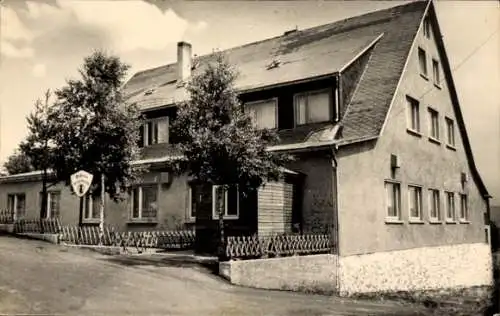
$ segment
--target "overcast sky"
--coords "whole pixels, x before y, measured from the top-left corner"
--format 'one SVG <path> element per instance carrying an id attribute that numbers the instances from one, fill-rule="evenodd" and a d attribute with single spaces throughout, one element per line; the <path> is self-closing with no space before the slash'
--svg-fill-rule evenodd
<path id="1" fill-rule="evenodd" d="M 74 77 L 84 57 L 96 48 L 105 49 L 119 56 L 132 67 L 130 73 L 147 68 L 175 62 L 176 42 L 180 40 L 189 41 L 198 55 L 210 52 L 215 48 L 223 49 L 278 35 L 289 29 L 310 27 L 403 3 L 402 1 L 245 1 L 238 2 L 208 1 L 105 1 L 37 0 L 33 1 L 4 0 L 0 10 L 0 164 L 10 155 L 27 133 L 25 117 L 31 111 L 35 99 L 42 96 L 44 89 L 61 87 L 66 78 Z M 452 68 L 456 68 L 453 73 L 477 165 L 492 195 L 496 196 L 494 204 L 500 204 L 500 42 L 498 30 L 500 26 L 500 10 L 498 1 L 436 1 L 438 17 Z"/>

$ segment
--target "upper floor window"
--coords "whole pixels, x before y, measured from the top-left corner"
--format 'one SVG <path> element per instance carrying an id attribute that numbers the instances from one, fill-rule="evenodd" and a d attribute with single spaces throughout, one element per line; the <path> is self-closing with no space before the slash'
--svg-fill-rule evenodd
<path id="1" fill-rule="evenodd" d="M 446 119 L 447 133 L 447 144 L 453 147 L 455 146 L 455 140 L 454 125 L 454 121 L 451 119 L 447 117 Z"/>
<path id="2" fill-rule="evenodd" d="M 401 220 L 401 206 L 400 208 L 401 202 L 400 185 L 399 183 L 386 181 L 385 183 L 386 197 L 386 206 L 387 218 L 390 220 L 397 220 L 397 221 Z"/>
<path id="3" fill-rule="evenodd" d="M 60 213 L 60 195 L 61 195 L 59 191 L 52 191 L 47 193 L 47 197 L 46 201 L 47 205 L 47 210 L 46 217 L 49 218 L 55 218 L 59 217 Z M 42 193 L 40 193 L 40 203 L 42 200 Z"/>
<path id="4" fill-rule="evenodd" d="M 18 219 L 23 218 L 26 214 L 26 197 L 24 193 L 18 193 L 14 194 L 8 194 L 7 199 L 7 208 L 10 214 L 12 214 L 14 219 Z"/>
<path id="5" fill-rule="evenodd" d="M 150 119 L 145 122 L 140 128 L 139 134 L 139 147 L 147 146 L 160 143 L 169 143 L 169 117 L 161 117 L 163 118 Z"/>
<path id="6" fill-rule="evenodd" d="M 409 209 L 409 218 L 412 220 L 422 220 L 422 191 L 420 187 L 416 186 L 410 186 L 412 185 L 408 186 Z"/>
<path id="7" fill-rule="evenodd" d="M 270 129 L 277 128 L 277 103 L 276 99 L 270 99 L 272 100 L 267 100 L 252 102 L 245 104 L 245 111 L 249 114 L 256 129 Z"/>
<path id="8" fill-rule="evenodd" d="M 239 215 L 239 191 L 237 187 L 231 187 L 225 190 L 223 186 L 214 185 L 212 193 L 212 219 L 219 219 L 219 211 L 220 207 L 223 211 L 224 217 L 226 219 L 237 219 Z"/>
<path id="9" fill-rule="evenodd" d="M 429 18 L 426 17 L 423 22 L 423 33 L 426 38 L 430 38 L 431 29 L 430 26 L 430 22 Z"/>
<path id="10" fill-rule="evenodd" d="M 407 96 L 407 109 L 408 117 L 407 115 L 408 121 L 408 128 L 413 131 L 420 132 L 420 119 L 419 102 L 416 100 L 412 98 Z"/>
<path id="11" fill-rule="evenodd" d="M 419 62 L 420 74 L 426 78 L 428 77 L 427 63 L 426 54 L 425 50 L 419 47 L 418 50 L 418 56 Z"/>
<path id="12" fill-rule="evenodd" d="M 139 220 L 144 219 L 157 218 L 158 203 L 157 198 L 158 188 L 158 184 L 149 184 L 145 185 L 136 186 L 131 189 L 131 218 Z"/>
<path id="13" fill-rule="evenodd" d="M 439 116 L 438 112 L 431 108 L 428 109 L 429 113 L 430 133 L 430 137 L 434 139 L 439 140 Z"/>
<path id="14" fill-rule="evenodd" d="M 440 75 L 440 71 L 439 62 L 435 59 L 432 60 L 433 68 L 433 81 L 435 85 L 439 87 L 440 85 L 441 80 Z"/>
<path id="15" fill-rule="evenodd" d="M 328 121 L 332 118 L 331 111 L 331 91 L 327 90 L 322 90 L 320 91 L 312 91 L 295 95 L 294 99 L 295 121 L 295 125 L 301 125 L 311 123 Z"/>

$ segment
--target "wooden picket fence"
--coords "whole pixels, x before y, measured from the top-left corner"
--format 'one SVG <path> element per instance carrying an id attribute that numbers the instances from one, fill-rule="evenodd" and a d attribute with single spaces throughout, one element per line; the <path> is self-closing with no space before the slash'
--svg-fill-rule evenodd
<path id="1" fill-rule="evenodd" d="M 100 243 L 101 239 L 99 227 L 95 226 L 86 226 L 82 227 L 74 226 L 66 226 L 61 229 L 60 241 L 68 244 L 91 245 L 115 246 L 124 247 L 151 248 L 174 249 L 190 249 L 194 246 L 195 236 L 194 230 L 176 230 L 154 231 L 124 232 L 117 231 L 111 226 L 104 227 L 102 239 L 102 243 Z"/>
<path id="2" fill-rule="evenodd" d="M 61 226 L 59 218 L 49 218 L 45 219 L 35 218 L 33 219 L 19 219 L 14 221 L 14 233 L 45 233 L 58 234 L 61 230 Z"/>
<path id="3" fill-rule="evenodd" d="M 12 224 L 14 221 L 13 213 L 9 210 L 5 209 L 1 209 L 0 212 L 0 224 Z"/>
<path id="4" fill-rule="evenodd" d="M 309 235 L 283 234 L 284 235 L 250 236 L 236 236 L 228 237 L 226 247 L 226 256 L 229 258 L 257 258 L 277 256 L 304 255 L 310 254 L 327 253 L 331 252 L 333 247 L 331 240 L 331 236 L 327 234 L 318 235 L 314 234 Z"/>

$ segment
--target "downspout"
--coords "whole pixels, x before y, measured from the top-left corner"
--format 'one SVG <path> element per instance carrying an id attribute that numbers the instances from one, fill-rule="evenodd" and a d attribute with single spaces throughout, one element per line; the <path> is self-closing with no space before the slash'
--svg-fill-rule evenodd
<path id="1" fill-rule="evenodd" d="M 332 221 L 334 226 L 332 234 L 332 239 L 334 243 L 332 251 L 332 255 L 336 255 L 335 261 L 336 269 L 336 284 L 337 292 L 340 292 L 340 280 L 341 282 L 340 273 L 340 264 L 339 260 L 340 256 L 339 237 L 339 216 L 338 189 L 339 185 L 338 174 L 338 161 L 336 157 L 336 154 L 338 150 L 338 145 L 333 145 L 331 152 L 331 163 L 333 168 L 334 188 L 334 209 L 335 209 L 333 221 Z"/>

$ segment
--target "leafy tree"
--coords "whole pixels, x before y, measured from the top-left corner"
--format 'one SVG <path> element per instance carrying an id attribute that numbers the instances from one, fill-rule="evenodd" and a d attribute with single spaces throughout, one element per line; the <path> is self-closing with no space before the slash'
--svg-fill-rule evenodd
<path id="1" fill-rule="evenodd" d="M 208 64 L 205 70 L 194 76 L 186 87 L 190 97 L 188 101 L 180 105 L 177 112 L 177 116 L 172 125 L 172 130 L 183 153 L 184 159 L 176 163 L 177 171 L 187 171 L 193 180 L 206 186 L 221 185 L 226 191 L 231 187 L 238 186 L 238 190 L 245 195 L 255 190 L 268 180 L 277 180 L 280 175 L 280 168 L 291 158 L 287 155 L 265 150 L 269 145 L 277 142 L 278 138 L 275 132 L 271 130 L 256 130 L 248 114 L 244 112 L 234 87 L 234 82 L 237 77 L 237 71 L 227 62 L 222 54 L 218 53 L 216 57 L 215 63 Z M 225 242 L 224 234 L 223 209 L 222 204 L 218 200 L 219 228 L 219 255 L 223 257 Z"/>
<path id="2" fill-rule="evenodd" d="M 32 165 L 33 169 L 42 171 L 42 197 L 40 213 L 40 218 L 45 218 L 47 213 L 47 189 L 55 183 L 49 183 L 48 172 L 52 166 L 52 157 L 54 153 L 53 139 L 55 131 L 49 118 L 51 109 L 50 104 L 51 93 L 48 89 L 45 93 L 44 101 L 37 99 L 35 103 L 35 107 L 32 113 L 27 117 L 28 129 L 28 136 L 20 145 L 21 153 L 28 158 Z"/>
<path id="3" fill-rule="evenodd" d="M 22 153 L 17 150 L 12 155 L 8 157 L 7 161 L 4 163 L 4 167 L 7 171 L 9 175 L 17 174 L 22 173 L 33 171 L 35 170 L 33 166 L 29 157 Z"/>
<path id="4" fill-rule="evenodd" d="M 54 109 L 49 115 L 55 131 L 54 138 L 55 151 L 53 157 L 54 168 L 57 178 L 69 185 L 71 174 L 82 169 L 94 175 L 94 180 L 90 190 L 92 196 L 101 196 L 102 202 L 106 193 L 114 201 L 120 201 L 128 185 L 137 175 L 137 170 L 133 168 L 131 162 L 137 158 L 137 144 L 139 127 L 141 123 L 140 113 L 136 105 L 124 102 L 121 89 L 129 66 L 121 62 L 118 57 L 109 55 L 103 52 L 97 51 L 85 58 L 82 66 L 79 71 L 81 78 L 68 80 L 65 86 L 55 92 L 57 99 Z M 102 178 L 105 186 L 100 186 Z"/>

